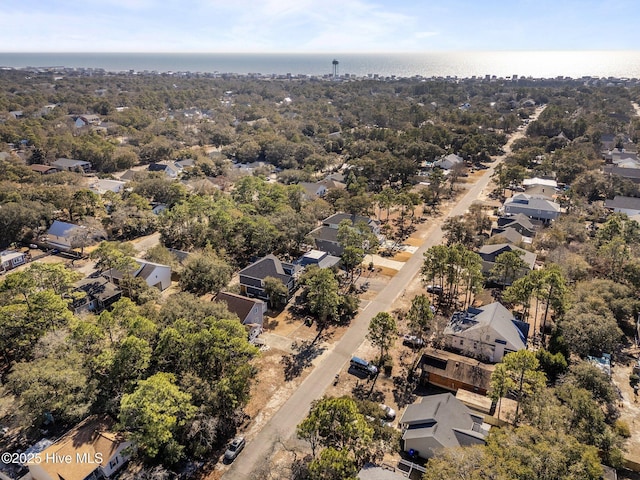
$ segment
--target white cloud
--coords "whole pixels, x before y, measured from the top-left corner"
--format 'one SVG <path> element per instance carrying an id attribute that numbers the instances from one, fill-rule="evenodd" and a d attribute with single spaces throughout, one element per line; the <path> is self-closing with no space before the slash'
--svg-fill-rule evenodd
<path id="1" fill-rule="evenodd" d="M 439 32 L 433 31 L 425 31 L 421 32 L 416 32 L 414 37 L 419 39 L 433 37 L 439 35 Z"/>

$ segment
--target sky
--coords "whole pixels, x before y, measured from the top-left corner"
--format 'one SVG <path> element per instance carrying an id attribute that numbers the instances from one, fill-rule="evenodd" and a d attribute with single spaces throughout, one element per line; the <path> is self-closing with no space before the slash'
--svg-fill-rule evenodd
<path id="1" fill-rule="evenodd" d="M 217 52 L 278 53 L 337 52 L 354 53 L 377 52 L 412 52 L 498 50 L 640 50 L 640 37 L 636 30 L 640 22 L 640 10 L 636 0 L 138 0 L 1 0 L 0 52 Z"/>

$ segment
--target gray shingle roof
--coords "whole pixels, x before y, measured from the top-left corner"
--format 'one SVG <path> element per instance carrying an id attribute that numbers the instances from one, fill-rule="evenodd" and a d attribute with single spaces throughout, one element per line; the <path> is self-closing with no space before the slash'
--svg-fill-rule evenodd
<path id="1" fill-rule="evenodd" d="M 511 312 L 498 302 L 496 302 L 477 308 L 470 308 L 464 312 L 456 312 L 444 330 L 444 335 L 456 335 L 478 341 L 487 341 L 483 336 L 490 335 L 491 342 L 497 337 L 501 337 L 507 341 L 509 345 L 513 346 L 513 350 L 520 350 L 526 348 L 526 340 L 523 334 L 513 322 L 514 318 Z"/>
<path id="2" fill-rule="evenodd" d="M 506 243 L 501 243 L 503 244 L 484 245 L 479 249 L 478 253 L 484 261 L 495 262 L 496 257 L 502 253 L 508 251 L 518 251 L 523 253 L 521 257 L 528 266 L 529 268 L 533 269 L 537 256 L 536 254 Z"/>
<path id="3" fill-rule="evenodd" d="M 466 442 L 464 437 L 470 434 L 477 440 L 484 440 L 484 435 L 472 431 L 474 420 L 469 409 L 463 403 L 450 393 L 426 396 L 422 399 L 421 403 L 409 405 L 399 422 L 407 427 L 402 439 L 417 438 L 432 439 L 430 450 L 434 450 L 439 448 L 456 447 L 478 442 Z M 463 431 L 463 436 L 455 434 Z"/>
<path id="4" fill-rule="evenodd" d="M 634 197 L 630 197 L 617 195 L 612 199 L 607 199 L 604 204 L 605 208 L 618 208 L 627 209 L 640 210 L 640 198 Z"/>
<path id="5" fill-rule="evenodd" d="M 291 275 L 286 274 L 283 268 L 282 263 L 278 258 L 271 254 L 269 254 L 241 270 L 239 274 L 249 277 L 263 280 L 267 277 L 271 276 L 280 279 L 285 285 L 290 281 Z"/>
<path id="6" fill-rule="evenodd" d="M 333 242 L 338 242 L 337 236 L 338 234 L 338 230 L 327 226 L 323 225 L 311 231 L 309 234 L 312 238 Z"/>
<path id="7" fill-rule="evenodd" d="M 70 168 L 81 167 L 86 165 L 90 165 L 90 162 L 80 160 L 64 158 L 59 158 L 51 165 L 63 168 Z"/>
<path id="8" fill-rule="evenodd" d="M 363 222 L 367 224 L 371 223 L 371 218 L 358 215 L 354 215 L 346 213 L 337 213 L 327 218 L 322 223 L 326 225 L 333 224 L 340 224 L 344 220 L 349 220 L 355 225 L 356 223 Z"/>
<path id="9" fill-rule="evenodd" d="M 506 217 L 500 217 L 497 222 L 498 226 L 506 227 L 512 223 L 516 223 L 528 230 L 535 230 L 535 225 L 531 222 L 530 218 L 523 214 L 519 213 L 514 215 Z"/>
<path id="10" fill-rule="evenodd" d="M 537 211 L 538 210 L 550 212 L 560 212 L 560 205 L 543 196 L 527 195 L 529 194 L 520 193 L 508 199 L 504 203 L 505 206 L 510 205 L 516 205 L 520 208 Z"/>
<path id="11" fill-rule="evenodd" d="M 619 167 L 615 165 L 608 165 L 604 167 L 604 172 L 608 174 L 619 176 L 625 178 L 637 179 L 640 178 L 640 168 L 627 168 Z"/>

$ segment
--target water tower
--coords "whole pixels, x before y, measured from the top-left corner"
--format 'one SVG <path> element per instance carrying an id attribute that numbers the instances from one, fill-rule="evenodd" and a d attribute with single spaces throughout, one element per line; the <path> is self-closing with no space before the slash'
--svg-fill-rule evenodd
<path id="1" fill-rule="evenodd" d="M 333 69 L 333 77 L 336 78 L 338 77 L 338 67 L 339 63 L 337 59 L 335 59 L 332 61 Z"/>

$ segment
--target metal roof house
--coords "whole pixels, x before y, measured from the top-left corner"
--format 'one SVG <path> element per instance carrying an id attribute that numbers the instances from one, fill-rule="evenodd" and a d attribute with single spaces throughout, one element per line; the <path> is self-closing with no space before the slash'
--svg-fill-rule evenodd
<path id="1" fill-rule="evenodd" d="M 109 191 L 115 193 L 119 193 L 123 191 L 126 184 L 126 182 L 122 181 L 107 179 L 100 179 L 93 183 L 90 188 L 94 191 L 99 194 L 103 194 Z"/>
<path id="2" fill-rule="evenodd" d="M 81 226 L 61 221 L 55 220 L 48 230 L 46 236 L 46 244 L 51 248 L 63 250 L 70 250 L 75 247 L 78 242 L 78 237 L 82 235 L 86 228 Z"/>
<path id="3" fill-rule="evenodd" d="M 450 170 L 455 166 L 461 164 L 464 162 L 463 158 L 455 154 L 449 154 L 436 161 L 433 165 L 442 169 L 446 170 Z"/>

